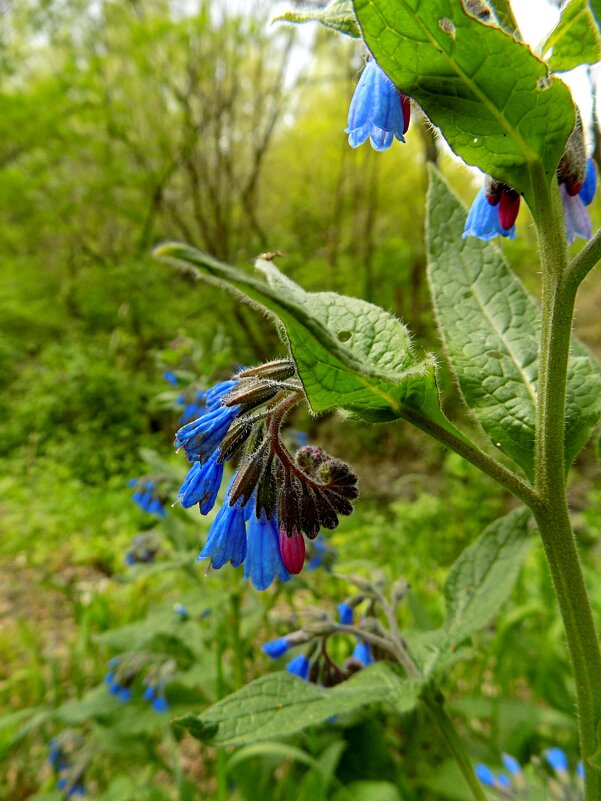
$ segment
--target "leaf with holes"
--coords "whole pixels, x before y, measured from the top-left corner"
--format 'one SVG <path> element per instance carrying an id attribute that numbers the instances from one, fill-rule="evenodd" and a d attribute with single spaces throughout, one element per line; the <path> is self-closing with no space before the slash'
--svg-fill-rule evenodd
<path id="1" fill-rule="evenodd" d="M 217 746 L 235 746 L 289 736 L 308 727 L 322 723 L 335 715 L 345 714 L 370 704 L 381 702 L 389 704 L 398 714 L 410 711 L 417 705 L 422 686 L 421 682 L 403 679 L 389 663 L 380 662 L 356 674 L 349 680 L 329 690 L 304 681 L 286 672 L 277 673 L 261 677 L 210 707 L 198 716 L 188 715 L 174 721 L 179 725 L 189 730 L 194 737 Z"/>
<path id="2" fill-rule="evenodd" d="M 354 0 L 354 8 L 366 44 L 380 65 L 402 92 L 416 100 L 433 123 L 439 128 L 451 147 L 462 159 L 520 191 L 534 211 L 534 188 L 543 172 L 548 182 L 552 180 L 574 122 L 574 109 L 569 90 L 560 80 L 550 76 L 547 65 L 533 54 L 528 47 L 494 24 L 486 24 L 476 16 L 469 14 L 458 0 Z"/>
<path id="3" fill-rule="evenodd" d="M 538 345 L 540 325 L 540 312 L 537 302 L 526 293 L 521 283 L 510 270 L 497 246 L 472 237 L 461 239 L 466 219 L 466 210 L 437 171 L 432 171 L 427 206 L 428 274 L 438 325 L 448 359 L 466 403 L 494 445 L 518 464 L 531 480 L 534 472 L 534 448 L 538 369 Z M 590 435 L 601 414 L 601 371 L 598 363 L 577 340 L 573 345 L 569 364 L 565 443 L 567 468 Z"/>
<path id="4" fill-rule="evenodd" d="M 334 0 L 323 8 L 310 8 L 303 10 L 287 12 L 274 18 L 274 22 L 302 23 L 311 22 L 317 22 L 340 33 L 356 38 L 360 36 L 359 28 L 354 14 L 352 0 Z"/>
<path id="5" fill-rule="evenodd" d="M 423 428 L 439 426 L 466 442 L 465 437 L 447 420 L 440 407 L 436 379 L 436 365 L 432 355 L 418 356 L 412 346 L 408 330 L 399 320 L 376 306 L 361 300 L 328 292 L 308 293 L 280 273 L 270 261 L 260 259 L 256 264 L 267 280 L 262 280 L 222 263 L 188 246 L 170 242 L 154 251 L 158 257 L 173 260 L 199 277 L 235 292 L 272 313 L 281 324 L 284 336 L 288 343 L 309 403 L 315 414 L 338 406 L 371 423 L 406 419 Z"/>
<path id="6" fill-rule="evenodd" d="M 552 47 L 552 54 L 548 60 L 553 70 L 558 72 L 570 70 L 582 64 L 593 64 L 601 59 L 601 38 L 587 0 L 571 0 L 562 12 L 559 23 L 550 35 L 543 46 L 542 51 L 545 55 Z"/>

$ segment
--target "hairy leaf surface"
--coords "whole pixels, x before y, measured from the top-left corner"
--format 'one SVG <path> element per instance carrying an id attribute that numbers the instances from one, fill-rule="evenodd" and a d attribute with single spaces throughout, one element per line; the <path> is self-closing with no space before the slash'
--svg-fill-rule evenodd
<path id="1" fill-rule="evenodd" d="M 199 716 L 188 715 L 177 720 L 178 724 L 186 728 L 198 739 L 220 746 L 239 745 L 291 735 L 309 726 L 322 723 L 332 716 L 347 713 L 371 703 L 386 702 L 394 707 L 397 713 L 408 712 L 417 704 L 421 687 L 421 682 L 404 680 L 390 664 L 378 663 L 359 672 L 349 680 L 331 689 L 322 688 L 304 681 L 285 672 L 276 673 L 261 677 L 207 709 Z"/>
<path id="2" fill-rule="evenodd" d="M 552 47 L 552 53 L 548 61 L 555 72 L 568 71 L 582 64 L 593 64 L 601 59 L 601 37 L 587 0 L 572 0 L 562 12 L 559 23 L 549 36 L 543 47 L 543 53 L 547 53 Z"/>

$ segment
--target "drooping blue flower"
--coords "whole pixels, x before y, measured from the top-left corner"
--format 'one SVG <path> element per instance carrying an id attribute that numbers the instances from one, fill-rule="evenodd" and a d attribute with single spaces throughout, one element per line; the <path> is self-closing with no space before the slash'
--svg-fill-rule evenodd
<path id="1" fill-rule="evenodd" d="M 408 99 L 403 96 L 372 57 L 367 62 L 356 88 L 349 109 L 346 132 L 349 136 L 349 143 L 354 149 L 369 139 L 374 150 L 383 151 L 390 147 L 395 138 L 402 142 L 409 123 L 410 107 Z"/>
<path id="2" fill-rule="evenodd" d="M 186 424 L 177 431 L 175 439 L 175 446 L 184 448 L 187 457 L 190 462 L 199 462 L 204 463 L 215 451 L 225 436 L 231 424 L 240 410 L 239 406 L 228 407 L 217 406 L 196 420 Z"/>
<path id="3" fill-rule="evenodd" d="M 204 397 L 208 411 L 214 410 L 220 407 L 222 398 L 229 392 L 237 386 L 239 382 L 233 379 L 229 379 L 218 383 L 205 392 Z"/>
<path id="4" fill-rule="evenodd" d="M 289 641 L 284 637 L 266 643 L 262 646 L 261 650 L 268 656 L 273 659 L 277 659 L 286 653 L 290 647 Z"/>
<path id="5" fill-rule="evenodd" d="M 161 544 L 160 540 L 154 532 L 148 532 L 134 536 L 131 546 L 124 559 L 127 565 L 132 566 L 138 564 L 151 564 L 155 562 L 156 557 L 160 550 Z"/>
<path id="6" fill-rule="evenodd" d="M 488 200 L 483 186 L 476 196 L 469 211 L 462 238 L 473 236 L 482 240 L 487 241 L 499 235 L 504 237 L 515 238 L 515 224 L 506 230 L 501 224 L 499 218 L 499 209 L 500 203 L 492 205 Z"/>
<path id="7" fill-rule="evenodd" d="M 151 685 L 147 686 L 143 694 L 143 700 L 148 701 L 152 701 L 155 695 L 156 691 L 156 689 L 154 685 Z"/>
<path id="8" fill-rule="evenodd" d="M 365 667 L 366 667 L 374 662 L 374 660 L 369 643 L 360 640 L 355 647 L 352 656 L 353 659 L 361 663 Z"/>
<path id="9" fill-rule="evenodd" d="M 566 753 L 559 747 L 548 748 L 544 755 L 549 764 L 556 772 L 563 773 L 568 771 L 568 767 L 569 765 Z"/>
<path id="10" fill-rule="evenodd" d="M 279 541 L 279 527 L 277 515 L 269 521 L 267 518 L 262 510 L 259 519 L 255 514 L 251 515 L 248 525 L 246 558 L 244 564 L 244 573 L 245 579 L 249 579 L 256 590 L 264 590 L 268 588 L 276 577 L 281 581 L 287 581 L 290 577 L 281 557 Z"/>
<path id="11" fill-rule="evenodd" d="M 478 763 L 475 767 L 475 772 L 477 777 L 480 782 L 486 786 L 494 786 L 496 781 L 494 773 L 485 765 L 482 763 Z"/>
<path id="12" fill-rule="evenodd" d="M 135 487 L 136 491 L 132 494 L 132 499 L 142 510 L 160 517 L 164 517 L 166 513 L 163 503 L 156 493 L 156 482 L 143 478 L 141 479 L 131 479 L 128 483 L 128 487 Z"/>
<path id="13" fill-rule="evenodd" d="M 173 372 L 169 370 L 165 370 L 163 374 L 163 378 L 169 383 L 174 386 L 178 385 L 179 381 L 177 377 Z"/>
<path id="14" fill-rule="evenodd" d="M 158 713 L 162 714 L 168 711 L 170 707 L 168 702 L 164 695 L 158 694 L 152 701 L 151 705 L 153 710 Z"/>
<path id="15" fill-rule="evenodd" d="M 131 700 L 132 696 L 131 688 L 127 687 L 120 687 L 116 693 L 118 699 L 121 703 L 125 703 Z"/>
<path id="16" fill-rule="evenodd" d="M 596 174 L 596 168 L 593 159 L 587 159 L 587 169 L 585 179 L 579 194 L 580 199 L 585 206 L 589 206 L 595 196 L 597 179 Z"/>
<path id="17" fill-rule="evenodd" d="M 179 603 L 174 603 L 173 610 L 180 619 L 184 621 L 189 619 L 190 615 L 187 609 L 183 604 Z"/>
<path id="18" fill-rule="evenodd" d="M 521 767 L 518 761 L 512 756 L 503 752 L 502 756 L 502 760 L 506 770 L 511 774 L 514 775 L 521 773 Z"/>
<path id="19" fill-rule="evenodd" d="M 338 616 L 340 624 L 345 625 L 352 625 L 353 621 L 353 608 L 343 601 L 342 603 L 338 604 L 337 611 L 338 609 Z"/>
<path id="20" fill-rule="evenodd" d="M 225 502 L 217 514 L 209 530 L 206 542 L 197 560 L 209 558 L 213 568 L 218 569 L 229 561 L 236 568 L 243 563 L 247 554 L 247 540 L 244 510 L 238 501 L 231 507 L 228 502 L 229 492 L 234 479 L 232 479 L 227 489 Z"/>
<path id="21" fill-rule="evenodd" d="M 214 506 L 223 476 L 223 464 L 218 462 L 218 454 L 216 450 L 205 463 L 195 462 L 189 471 L 176 497 L 184 508 L 190 508 L 198 503 L 201 514 L 205 515 L 209 513 Z"/>
<path id="22" fill-rule="evenodd" d="M 577 775 L 580 779 L 584 781 L 585 779 L 585 771 L 584 764 L 582 760 L 580 760 L 579 762 L 578 760 L 576 771 Z"/>
<path id="23" fill-rule="evenodd" d="M 567 241 L 572 244 L 577 237 L 587 240 L 592 237 L 592 225 L 589 214 L 579 194 L 572 197 L 568 192 L 565 184 L 561 184 L 560 191 L 563 207 Z"/>
<path id="24" fill-rule="evenodd" d="M 307 656 L 302 654 L 292 658 L 285 669 L 290 673 L 297 676 L 306 681 L 308 681 L 310 670 L 310 662 Z"/>

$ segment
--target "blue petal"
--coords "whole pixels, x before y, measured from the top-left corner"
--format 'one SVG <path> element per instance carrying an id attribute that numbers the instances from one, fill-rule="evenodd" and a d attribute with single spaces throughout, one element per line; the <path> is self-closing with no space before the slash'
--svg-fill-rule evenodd
<path id="1" fill-rule="evenodd" d="M 155 686 L 151 685 L 146 688 L 146 689 L 143 694 L 143 700 L 147 701 L 151 701 L 154 698 L 156 690 Z"/>
<path id="2" fill-rule="evenodd" d="M 169 383 L 174 386 L 178 384 L 179 382 L 177 377 L 173 372 L 169 370 L 165 370 L 163 374 L 164 379 Z"/>
<path id="3" fill-rule="evenodd" d="M 577 236 L 587 240 L 591 238 L 593 233 L 590 217 L 580 195 L 572 196 L 569 195 L 564 184 L 562 184 L 560 190 L 563 207 L 567 241 L 572 244 Z"/>
<path id="4" fill-rule="evenodd" d="M 514 775 L 521 773 L 521 767 L 518 761 L 512 756 L 504 753 L 502 756 L 502 760 L 506 770 L 511 774 Z"/>
<path id="5" fill-rule="evenodd" d="M 371 59 L 367 63 L 361 75 L 352 98 L 348 115 L 346 133 L 350 134 L 354 131 L 367 127 L 368 132 L 371 127 L 373 116 L 373 102 L 376 90 L 377 74 L 378 67 L 375 61 Z"/>
<path id="6" fill-rule="evenodd" d="M 556 771 L 563 772 L 568 770 L 568 761 L 566 753 L 559 747 L 549 748 L 545 753 L 545 756 L 550 766 Z"/>
<path id="7" fill-rule="evenodd" d="M 496 780 L 494 775 L 492 771 L 485 765 L 481 763 L 478 763 L 475 768 L 475 773 L 479 781 L 483 784 L 487 786 L 494 786 Z"/>
<path id="8" fill-rule="evenodd" d="M 207 409 L 212 410 L 216 409 L 220 407 L 222 397 L 239 384 L 238 380 L 226 380 L 218 383 L 208 390 L 205 395 L 205 398 Z"/>
<path id="9" fill-rule="evenodd" d="M 258 519 L 255 514 L 251 515 L 248 525 L 247 552 L 245 562 L 245 579 L 249 579 L 254 587 L 258 590 L 265 590 L 271 585 L 275 577 L 285 582 L 289 579 L 289 575 L 283 563 L 280 551 L 277 518 L 267 520 L 263 512 Z"/>
<path id="10" fill-rule="evenodd" d="M 184 508 L 190 508 L 199 503 L 201 514 L 208 514 L 214 506 L 223 476 L 223 465 L 218 462 L 218 455 L 215 451 L 205 464 L 195 463 L 189 471 L 187 476 L 178 493 L 178 498 Z"/>
<path id="11" fill-rule="evenodd" d="M 342 602 L 337 606 L 339 620 L 340 624 L 345 625 L 352 625 L 353 621 L 353 609 L 346 603 Z"/>
<path id="12" fill-rule="evenodd" d="M 233 407 L 218 407 L 208 412 L 200 418 L 185 425 L 176 432 L 175 446 L 184 448 L 189 461 L 205 462 L 216 449 L 226 434 L 232 422 L 237 415 L 240 407 L 236 406 Z"/>
<path id="13" fill-rule="evenodd" d="M 294 658 L 287 664 L 286 670 L 290 673 L 297 676 L 306 681 L 308 680 L 310 671 L 310 662 L 307 656 L 302 654 Z"/>
<path id="14" fill-rule="evenodd" d="M 346 132 L 349 136 L 349 144 L 353 147 L 358 147 L 369 138 L 373 148 L 379 151 L 388 150 L 395 138 L 403 142 L 404 118 L 400 94 L 392 82 L 374 60 L 370 59 L 367 63 L 355 90 L 349 110 Z"/>
<path id="15" fill-rule="evenodd" d="M 277 659 L 283 655 L 288 651 L 290 644 L 286 638 L 280 638 L 264 644 L 261 649 L 266 655 L 273 659 Z"/>
<path id="16" fill-rule="evenodd" d="M 161 695 L 159 695 L 153 699 L 152 704 L 152 708 L 155 712 L 160 713 L 165 713 L 169 708 L 169 704 L 165 697 Z"/>
<path id="17" fill-rule="evenodd" d="M 481 188 L 474 200 L 468 214 L 463 234 L 464 239 L 469 236 L 473 236 L 485 241 L 487 241 L 499 235 L 511 238 L 515 238 L 515 225 L 508 230 L 503 229 L 499 221 L 498 206 L 492 206 L 487 200 L 484 188 Z"/>
<path id="18" fill-rule="evenodd" d="M 210 558 L 212 566 L 216 569 L 221 568 L 225 563 L 229 562 L 236 568 L 244 562 L 247 551 L 247 543 L 246 530 L 243 511 L 237 503 L 232 508 L 226 500 L 211 525 L 206 542 L 197 560 Z"/>
<path id="19" fill-rule="evenodd" d="M 594 161 L 591 159 L 587 159 L 587 169 L 586 176 L 579 194 L 581 200 L 585 206 L 589 206 L 595 196 L 596 188 L 596 170 Z"/>
<path id="20" fill-rule="evenodd" d="M 352 655 L 354 659 L 360 662 L 366 667 L 375 661 L 371 652 L 371 649 L 368 643 L 361 641 L 356 645 Z"/>

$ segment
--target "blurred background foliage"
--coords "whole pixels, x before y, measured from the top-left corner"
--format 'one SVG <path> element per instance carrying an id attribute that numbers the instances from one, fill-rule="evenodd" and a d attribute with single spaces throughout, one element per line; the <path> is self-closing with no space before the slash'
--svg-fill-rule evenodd
<path id="1" fill-rule="evenodd" d="M 0 799 L 61 799 L 46 760 L 49 739 L 63 726 L 80 726 L 97 750 L 86 775 L 90 794 L 105 801 L 209 798 L 462 799 L 465 792 L 420 713 L 405 722 L 367 714 L 296 738 L 297 752 L 266 746 L 228 759 L 171 730 L 166 719 L 140 709 L 109 708 L 101 682 L 107 663 L 139 631 L 140 648 L 162 636 L 172 638 L 180 672 L 170 701 L 182 711 L 198 709 L 269 668 L 258 646 L 286 630 L 285 615 L 310 603 L 333 607 L 348 591 L 344 581 L 320 570 L 264 596 L 242 585 L 238 572 L 225 570 L 207 579 L 192 563 L 210 523 L 176 509 L 160 533 L 166 543 L 163 567 L 126 569 L 122 559 L 134 534 L 154 528 L 156 521 L 131 503 L 126 480 L 148 471 L 140 449 L 153 450 L 176 479 L 184 477 L 184 460 L 171 454 L 178 395 L 162 378 L 165 368 L 208 386 L 234 369 L 283 353 L 272 323 L 232 297 L 151 260 L 152 245 L 169 238 L 183 239 L 225 260 L 247 267 L 261 251 L 282 251 L 278 266 L 308 289 L 329 289 L 369 299 L 403 318 L 426 349 L 439 349 L 428 300 L 423 234 L 426 161 L 438 161 L 465 202 L 471 200 L 478 180 L 451 160 L 415 111 L 406 144 L 383 154 L 349 148 L 343 130 L 362 55 L 354 43 L 319 32 L 268 26 L 277 4 L 259 0 L 248 9 L 212 0 L 2 0 L 0 39 L 0 517 L 0 711 Z M 293 425 L 358 469 L 363 493 L 356 512 L 331 538 L 337 551 L 336 570 L 406 576 L 414 588 L 403 612 L 407 628 L 431 628 L 442 620 L 441 585 L 449 565 L 486 524 L 512 507 L 509 499 L 469 466 L 403 426 L 372 427 L 330 417 L 315 420 L 303 413 Z M 524 759 L 554 741 L 575 752 L 571 692 L 563 640 L 541 554 L 534 546 L 509 608 L 474 644 L 469 660 L 456 666 L 447 686 L 454 714 L 475 756 L 494 762 L 502 749 Z M 580 457 L 572 478 L 572 504 L 597 609 L 601 611 L 598 580 L 601 494 L 594 446 Z M 502 245 L 529 289 L 537 291 L 535 232 L 523 210 L 516 240 Z M 601 280 L 592 275 L 582 293 L 576 323 L 583 338 L 599 355 Z M 172 604 L 185 601 L 188 607 L 214 611 L 191 635 L 173 615 Z M 448 378 L 444 395 L 451 414 L 466 417 Z"/>

